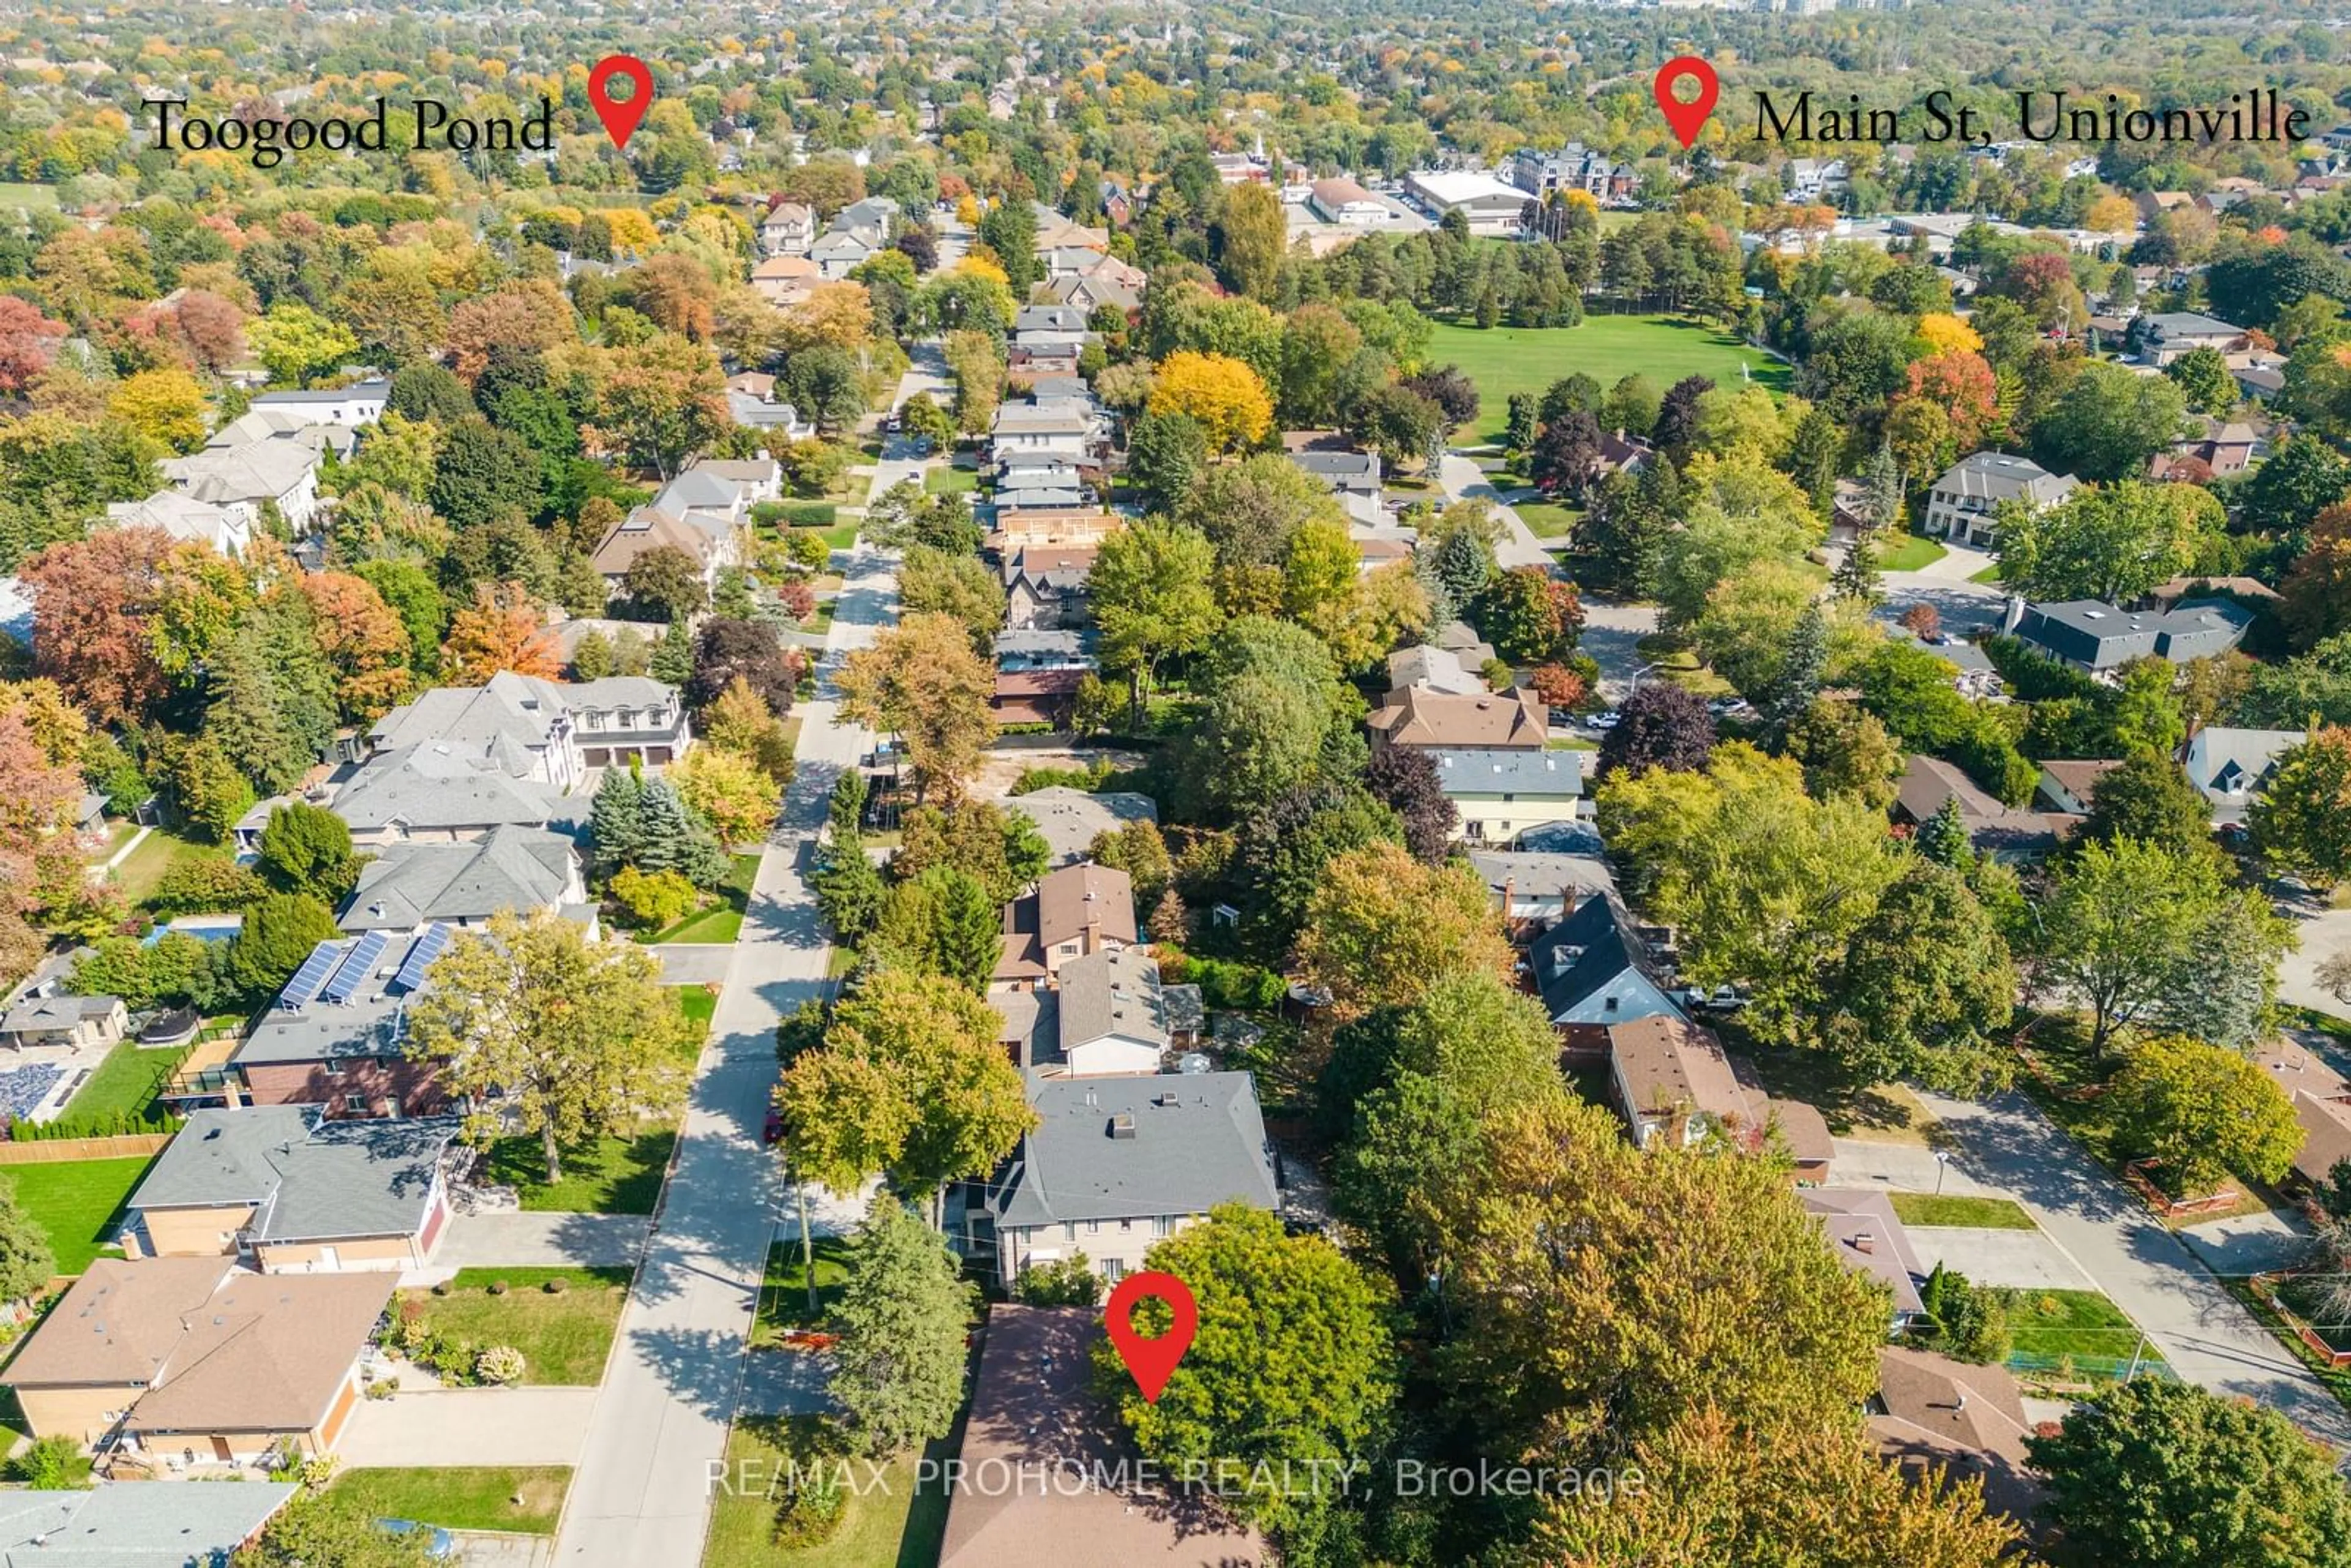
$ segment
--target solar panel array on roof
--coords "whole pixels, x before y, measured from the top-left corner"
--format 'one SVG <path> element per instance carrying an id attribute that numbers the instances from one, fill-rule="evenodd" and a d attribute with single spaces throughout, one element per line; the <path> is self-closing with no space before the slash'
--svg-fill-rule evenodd
<path id="1" fill-rule="evenodd" d="M 427 969 L 446 947 L 453 929 L 445 924 L 435 923 L 415 940 L 401 965 L 392 983 L 392 988 L 405 992 L 413 992 L 421 987 Z"/>
<path id="2" fill-rule="evenodd" d="M 334 977 L 320 991 L 321 1000 L 340 1005 L 348 1002 L 364 988 L 389 943 L 388 934 L 379 931 L 367 933 L 357 942 L 335 973 Z"/>
<path id="3" fill-rule="evenodd" d="M 279 1006 L 289 1009 L 298 1009 L 313 999 L 324 986 L 346 950 L 345 945 L 340 941 L 329 940 L 319 944 L 305 960 L 279 996 Z"/>

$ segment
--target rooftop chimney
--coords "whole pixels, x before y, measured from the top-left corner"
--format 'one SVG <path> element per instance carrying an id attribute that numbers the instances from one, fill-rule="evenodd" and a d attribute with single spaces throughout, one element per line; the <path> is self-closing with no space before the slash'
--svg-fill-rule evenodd
<path id="1" fill-rule="evenodd" d="M 1875 1254 L 1876 1239 L 1873 1231 L 1864 1230 L 1856 1233 L 1854 1239 L 1854 1246 L 1861 1252 L 1866 1254 Z"/>

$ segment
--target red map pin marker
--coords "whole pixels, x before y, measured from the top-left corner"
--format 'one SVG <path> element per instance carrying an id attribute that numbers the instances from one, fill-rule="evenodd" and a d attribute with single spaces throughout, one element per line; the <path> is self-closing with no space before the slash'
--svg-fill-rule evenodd
<path id="1" fill-rule="evenodd" d="M 1705 59 L 1687 55 L 1669 61 L 1657 72 L 1654 84 L 1655 97 L 1676 135 L 1686 150 L 1692 146 L 1719 99 L 1719 85 L 1716 72 Z M 1699 90 L 1697 99 L 1687 102 L 1676 97 L 1673 89 L 1684 77 L 1695 80 Z"/>
<path id="2" fill-rule="evenodd" d="M 591 68 L 586 90 L 592 107 L 616 147 L 625 152 L 626 144 L 649 109 L 654 91 L 652 73 L 643 60 L 627 55 L 613 55 L 600 61 Z M 626 78 L 633 86 L 633 94 L 624 101 L 612 99 L 609 87 L 615 77 Z"/>
<path id="3" fill-rule="evenodd" d="M 1163 1271 L 1144 1271 L 1125 1276 L 1113 1290 L 1104 1311 L 1104 1327 L 1146 1403 L 1155 1403 L 1188 1349 L 1197 1329 L 1196 1300 L 1179 1278 Z M 1166 1301 L 1174 1316 L 1170 1331 L 1156 1338 L 1144 1338 L 1136 1332 L 1131 1318 L 1137 1303 L 1147 1297 Z"/>

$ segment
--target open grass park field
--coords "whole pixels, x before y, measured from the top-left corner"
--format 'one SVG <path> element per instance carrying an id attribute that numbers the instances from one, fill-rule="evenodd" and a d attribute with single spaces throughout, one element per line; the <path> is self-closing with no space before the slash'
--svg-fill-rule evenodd
<path id="1" fill-rule="evenodd" d="M 1593 315 L 1574 328 L 1479 328 L 1438 323 L 1429 350 L 1431 364 L 1458 363 L 1478 384 L 1481 401 L 1477 423 L 1458 437 L 1466 443 L 1499 441 L 1506 424 L 1508 395 L 1518 392 L 1540 392 L 1558 379 L 1581 371 L 1597 379 L 1604 389 L 1628 374 L 1642 373 L 1661 391 L 1689 374 L 1703 374 L 1724 385 L 1739 385 L 1743 364 L 1753 380 L 1777 392 L 1787 389 L 1788 367 L 1711 324 L 1666 315 Z"/>

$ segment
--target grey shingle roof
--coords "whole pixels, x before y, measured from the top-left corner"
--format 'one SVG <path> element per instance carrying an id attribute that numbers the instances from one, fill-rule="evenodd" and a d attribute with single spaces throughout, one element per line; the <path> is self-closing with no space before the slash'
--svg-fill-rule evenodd
<path id="1" fill-rule="evenodd" d="M 198 1109 L 153 1163 L 129 1202 L 136 1209 L 259 1203 L 277 1188 L 281 1176 L 273 1153 L 308 1138 L 317 1115 L 314 1108 L 274 1104 L 239 1109 Z"/>
<path id="2" fill-rule="evenodd" d="M 583 810 L 550 786 L 479 767 L 432 746 L 418 746 L 372 758 L 335 796 L 330 809 L 355 831 L 378 831 L 397 821 L 417 830 L 491 828 L 502 824 L 567 828 L 578 822 Z"/>
<path id="3" fill-rule="evenodd" d="M 1030 1085 L 1031 1100 L 1041 1119 L 998 1183 L 993 1203 L 1001 1227 L 1026 1227 L 1084 1219 L 1132 1218 L 1202 1213 L 1222 1202 L 1237 1200 L 1270 1211 L 1279 1199 L 1270 1148 L 1250 1074 L 1234 1071 L 1037 1081 Z M 1131 1122 L 1133 1136 L 1113 1135 L 1122 1117 Z"/>
<path id="4" fill-rule="evenodd" d="M 526 912 L 557 903 L 570 885 L 570 867 L 577 852 L 571 841 L 560 834 L 512 824 L 498 827 L 479 841 L 448 844 L 410 842 L 388 846 L 362 868 L 357 887 L 338 917 L 341 929 L 353 932 L 379 929 L 405 931 L 432 921 L 472 922 L 509 909 Z"/>
<path id="5" fill-rule="evenodd" d="M 1451 797 L 1510 794 L 1527 799 L 1573 799 L 1581 796 L 1584 758 L 1597 754 L 1576 751 L 1538 751 L 1473 748 L 1434 749 L 1441 788 Z"/>
<path id="6" fill-rule="evenodd" d="M 283 1179 L 256 1218 L 254 1229 L 261 1240 L 285 1242 L 413 1234 L 422 1227 L 441 1159 L 458 1131 L 455 1117 L 415 1119 L 356 1119 L 322 1122 L 308 1140 L 278 1154 Z"/>
<path id="7" fill-rule="evenodd" d="M 1074 1048 L 1113 1037 L 1135 1040 L 1165 1049 L 1169 1041 L 1169 1021 L 1155 959 L 1129 948 L 1088 954 L 1063 963 L 1057 978 L 1060 994 L 1059 1048 L 1064 1058 Z"/>
<path id="8" fill-rule="evenodd" d="M 0 1563 L 17 1568 L 179 1568 L 223 1561 L 289 1501 L 299 1489 L 290 1481 L 201 1485 L 129 1481 L 101 1482 L 89 1490 L 0 1492 Z"/>

